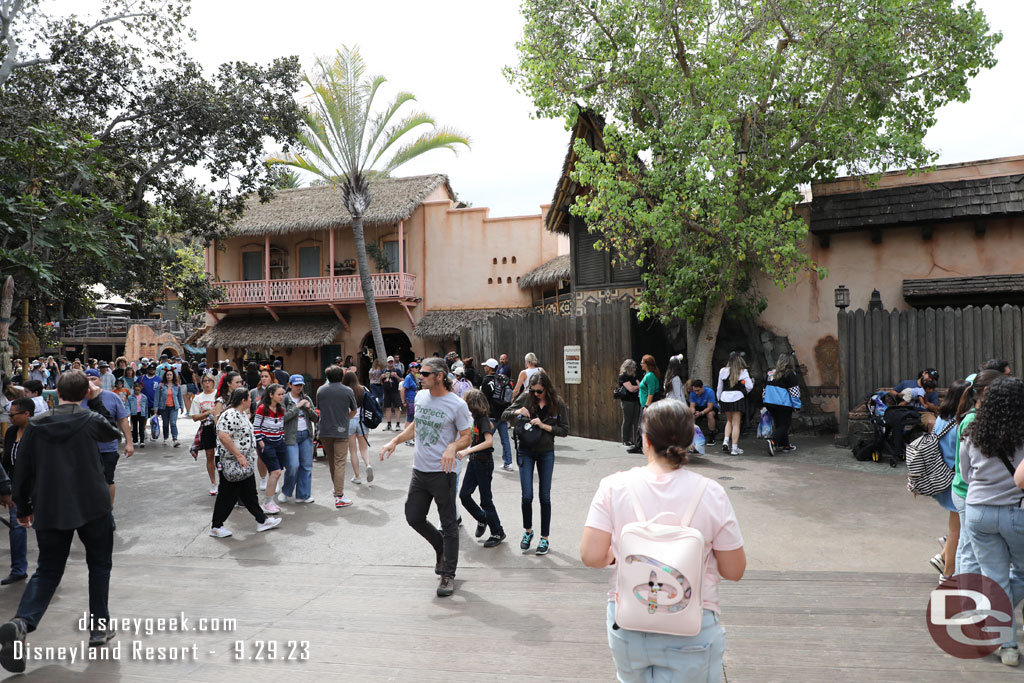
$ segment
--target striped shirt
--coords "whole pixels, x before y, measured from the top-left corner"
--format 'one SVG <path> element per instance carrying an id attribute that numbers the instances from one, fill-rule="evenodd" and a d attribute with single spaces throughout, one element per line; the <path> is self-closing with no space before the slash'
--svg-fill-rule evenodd
<path id="1" fill-rule="evenodd" d="M 282 407 L 277 413 L 271 412 L 265 405 L 261 404 L 257 407 L 253 425 L 255 438 L 258 442 L 263 441 L 276 442 L 284 439 L 284 411 Z"/>

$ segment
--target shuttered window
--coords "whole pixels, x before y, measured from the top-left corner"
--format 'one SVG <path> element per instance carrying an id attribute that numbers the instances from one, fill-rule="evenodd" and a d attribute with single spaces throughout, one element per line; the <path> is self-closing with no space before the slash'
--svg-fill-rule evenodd
<path id="1" fill-rule="evenodd" d="M 263 270 L 265 255 L 262 251 L 254 252 L 243 252 L 243 280 L 251 281 L 252 280 L 263 280 Z"/>
<path id="2" fill-rule="evenodd" d="M 622 261 L 611 267 L 611 282 L 618 284 L 639 284 L 641 280 L 641 275 L 639 267 L 633 262 L 628 260 L 624 262 Z"/>
<path id="3" fill-rule="evenodd" d="M 601 285 L 607 281 L 607 254 L 594 248 L 597 236 L 583 230 L 578 233 L 578 238 L 575 245 L 576 265 L 576 283 L 581 286 L 590 286 Z"/>
<path id="4" fill-rule="evenodd" d="M 318 277 L 321 275 L 320 270 L 320 247 L 316 246 L 310 247 L 299 247 L 299 277 L 305 278 L 312 277 Z"/>

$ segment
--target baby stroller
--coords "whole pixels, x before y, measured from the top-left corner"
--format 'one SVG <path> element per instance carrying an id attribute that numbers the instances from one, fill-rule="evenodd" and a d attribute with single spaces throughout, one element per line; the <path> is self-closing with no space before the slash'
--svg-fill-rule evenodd
<path id="1" fill-rule="evenodd" d="M 865 400 L 869 423 L 872 429 L 870 435 L 861 439 L 851 450 L 858 461 L 869 461 L 880 462 L 887 458 L 891 467 L 896 467 L 897 461 L 905 460 L 905 445 L 910 440 L 906 437 L 920 426 L 920 413 L 912 408 L 897 406 L 887 406 L 882 399 L 882 392 L 868 396 Z"/>

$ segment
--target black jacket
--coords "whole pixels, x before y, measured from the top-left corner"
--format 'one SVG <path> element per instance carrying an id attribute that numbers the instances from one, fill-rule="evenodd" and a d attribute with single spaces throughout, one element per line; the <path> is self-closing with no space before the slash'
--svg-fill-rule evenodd
<path id="1" fill-rule="evenodd" d="M 551 415 L 546 410 L 542 421 L 554 429 L 550 432 L 545 432 L 540 441 L 532 450 L 536 452 L 554 451 L 554 437 L 568 437 L 569 425 L 565 403 L 559 401 L 559 412 L 557 416 Z M 523 391 L 502 414 L 501 419 L 507 422 L 514 428 L 517 420 L 516 411 L 525 406 L 529 395 L 528 391 Z M 530 417 L 538 417 L 535 413 Z"/>
<path id="2" fill-rule="evenodd" d="M 118 431 L 100 415 L 77 405 L 60 405 L 47 413 L 31 419 L 20 444 L 15 469 L 13 496 L 20 516 L 34 515 L 33 528 L 66 530 L 75 529 L 112 511 L 109 489 L 104 477 L 98 442 L 118 439 Z"/>

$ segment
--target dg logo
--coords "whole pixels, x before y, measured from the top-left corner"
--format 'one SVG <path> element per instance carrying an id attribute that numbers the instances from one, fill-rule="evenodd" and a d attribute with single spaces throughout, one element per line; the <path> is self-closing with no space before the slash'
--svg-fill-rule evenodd
<path id="1" fill-rule="evenodd" d="M 684 609 L 689 603 L 692 593 L 692 589 L 690 583 L 680 571 L 648 556 L 635 554 L 626 556 L 625 561 L 627 565 L 635 563 L 644 563 L 656 568 L 650 572 L 648 582 L 639 584 L 632 588 L 634 596 L 638 601 L 647 604 L 647 609 L 649 614 L 661 613 L 674 614 Z M 665 581 L 663 575 L 667 576 L 672 581 Z"/>
<path id="2" fill-rule="evenodd" d="M 926 615 L 928 628 L 933 639 L 943 651 L 958 658 L 975 659 L 987 656 L 995 652 L 1002 643 L 1015 641 L 1012 624 L 1012 607 L 1010 599 L 998 583 L 980 574 L 957 574 L 931 592 Z"/>

